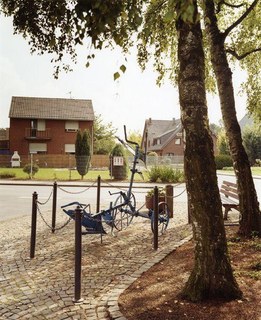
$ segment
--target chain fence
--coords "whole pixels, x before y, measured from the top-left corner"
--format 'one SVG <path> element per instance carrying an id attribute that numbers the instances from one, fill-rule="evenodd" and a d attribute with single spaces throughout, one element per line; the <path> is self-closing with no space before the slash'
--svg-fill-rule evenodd
<path id="1" fill-rule="evenodd" d="M 110 226 L 110 227 L 116 223 L 120 223 L 126 221 L 126 217 L 116 218 L 115 209 L 111 207 L 102 210 L 98 213 L 91 213 L 90 204 L 88 204 L 90 212 L 86 212 L 85 208 L 82 209 L 83 214 L 87 215 L 87 216 L 90 221 L 101 222 L 101 221 Z M 62 229 L 67 226 L 72 219 L 70 216 L 63 224 L 58 227 L 53 228 L 53 225 L 49 224 L 47 220 L 44 215 L 40 206 L 45 206 L 51 199 L 54 194 L 53 189 L 45 202 L 37 201 L 37 211 L 46 226 L 54 232 Z M 94 182 L 89 186 L 82 190 L 75 192 L 64 188 L 58 185 L 56 186 L 59 190 L 68 194 L 72 194 L 74 195 L 81 194 L 88 191 L 91 188 L 97 188 L 98 182 Z M 108 186 L 115 189 L 120 190 L 115 192 L 112 194 L 123 193 L 127 195 L 129 186 L 123 187 L 122 186 L 113 184 L 107 181 L 101 180 L 101 183 L 103 183 L 103 187 Z M 144 194 L 148 192 L 147 190 L 144 191 L 144 189 L 153 189 L 153 188 L 145 186 L 133 187 L 136 188 L 135 193 L 132 192 L 133 196 L 136 193 Z M 134 216 L 139 212 L 145 207 L 146 203 L 145 202 L 134 212 L 128 212 L 128 210 L 125 212 L 127 215 Z M 166 200 L 170 198 L 177 198 L 184 194 L 186 190 L 185 186 L 184 189 L 178 194 L 171 196 L 167 195 L 165 196 Z M 106 212 L 110 215 L 110 219 L 106 221 L 106 219 L 101 219 Z M 184 185 L 182 183 L 174 184 L 174 189 L 179 186 Z M 67 212 L 61 211 L 63 215 Z M 68 185 L 68 187 L 72 187 L 72 185 Z M 114 205 L 116 204 L 114 201 Z"/>

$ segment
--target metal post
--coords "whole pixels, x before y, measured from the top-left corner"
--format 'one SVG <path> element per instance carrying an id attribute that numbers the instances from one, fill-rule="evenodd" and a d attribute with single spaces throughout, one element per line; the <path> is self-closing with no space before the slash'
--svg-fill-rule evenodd
<path id="1" fill-rule="evenodd" d="M 101 179 L 100 174 L 97 179 L 97 196 L 96 209 L 97 214 L 100 210 L 100 199 L 101 183 Z"/>
<path id="2" fill-rule="evenodd" d="M 82 252 L 82 228 L 81 223 L 82 215 L 82 211 L 78 205 L 75 211 L 75 287 L 73 303 L 81 303 L 84 301 L 81 297 L 81 272 Z"/>
<path id="3" fill-rule="evenodd" d="M 34 178 L 33 177 L 33 153 L 29 154 L 31 155 L 31 160 L 30 163 L 31 161 L 30 166 L 30 179 Z"/>
<path id="4" fill-rule="evenodd" d="M 31 234 L 30 251 L 30 257 L 31 259 L 35 257 L 35 253 L 36 235 L 37 215 L 37 200 L 38 196 L 36 192 L 34 192 L 32 196 L 32 210 L 31 227 Z"/>
<path id="5" fill-rule="evenodd" d="M 158 188 L 156 185 L 154 188 L 154 222 L 153 220 L 154 226 L 154 250 L 157 250 L 158 248 L 158 214 L 159 210 L 158 205 Z"/>
<path id="6" fill-rule="evenodd" d="M 55 231 L 56 223 L 56 215 L 57 199 L 57 182 L 55 181 L 53 185 L 53 196 L 52 213 L 52 233 L 56 232 Z"/>
<path id="7" fill-rule="evenodd" d="M 188 206 L 188 224 L 191 224 L 192 221 L 191 220 L 192 213 L 191 200 L 191 196 L 189 192 L 187 192 Z"/>
<path id="8" fill-rule="evenodd" d="M 173 218 L 173 186 L 171 185 L 166 185 L 166 202 L 168 206 L 170 213 L 170 218 Z"/>

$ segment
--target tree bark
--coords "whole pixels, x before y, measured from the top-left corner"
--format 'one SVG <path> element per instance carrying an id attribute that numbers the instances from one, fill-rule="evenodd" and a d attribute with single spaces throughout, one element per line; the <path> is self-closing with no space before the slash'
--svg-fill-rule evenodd
<path id="1" fill-rule="evenodd" d="M 241 131 L 237 119 L 236 114 L 234 94 L 232 79 L 232 73 L 229 66 L 224 45 L 224 36 L 220 31 L 217 24 L 217 19 L 215 13 L 215 9 L 213 0 L 206 0 L 204 12 L 207 33 L 209 38 L 211 55 L 211 59 L 217 82 L 218 90 L 220 99 L 222 115 L 223 120 L 228 140 L 230 151 L 237 180 L 239 199 L 239 207 L 241 215 L 239 233 L 244 236 L 250 237 L 253 232 L 261 237 L 261 214 L 249 162 L 247 154 L 242 143 Z"/>
<path id="2" fill-rule="evenodd" d="M 186 145 L 184 157 L 184 165 L 187 189 L 191 197 L 193 235 L 196 244 L 195 249 L 195 265 L 187 283 L 182 293 L 183 297 L 193 301 L 197 301 L 214 298 L 232 299 L 240 297 L 241 293 L 234 278 L 228 255 L 225 232 L 222 213 L 222 209 L 217 182 L 213 149 L 213 143 L 210 134 L 207 111 L 204 68 L 204 54 L 202 44 L 202 34 L 199 22 L 189 23 L 185 23 L 180 17 L 177 22 L 178 40 L 179 80 L 179 91 L 182 122 L 185 130 L 186 138 Z M 194 6 L 196 9 L 196 1 L 194 1 Z"/>

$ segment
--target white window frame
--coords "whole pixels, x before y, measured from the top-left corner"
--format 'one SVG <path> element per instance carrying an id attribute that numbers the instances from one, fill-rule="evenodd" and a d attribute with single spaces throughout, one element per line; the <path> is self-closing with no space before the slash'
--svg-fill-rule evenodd
<path id="1" fill-rule="evenodd" d="M 47 153 L 47 143 L 29 143 L 29 152 L 32 153 Z"/>
<path id="2" fill-rule="evenodd" d="M 65 131 L 68 132 L 77 132 L 79 129 L 79 122 L 77 121 L 71 121 L 67 120 L 65 123 Z"/>
<path id="3" fill-rule="evenodd" d="M 75 154 L 75 144 L 65 144 L 64 148 L 65 152 L 65 153 L 70 154 Z"/>
<path id="4" fill-rule="evenodd" d="M 38 119 L 37 122 L 37 131 L 46 131 L 46 124 L 44 119 Z"/>

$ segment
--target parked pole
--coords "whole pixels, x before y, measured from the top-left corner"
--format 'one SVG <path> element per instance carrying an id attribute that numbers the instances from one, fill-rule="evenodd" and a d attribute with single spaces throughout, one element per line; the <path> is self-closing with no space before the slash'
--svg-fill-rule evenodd
<path id="1" fill-rule="evenodd" d="M 173 190 L 173 186 L 171 185 L 166 185 L 166 202 L 170 212 L 170 218 L 173 218 L 173 192 L 174 194 Z"/>
<path id="2" fill-rule="evenodd" d="M 158 214 L 159 210 L 158 203 L 158 188 L 156 185 L 154 188 L 154 250 L 157 250 L 158 248 Z"/>
<path id="3" fill-rule="evenodd" d="M 82 215 L 82 211 L 78 205 L 75 211 L 75 287 L 73 303 L 81 303 L 84 301 L 81 297 L 81 272 L 82 252 L 82 232 L 81 227 L 82 229 L 81 223 Z"/>
<path id="4" fill-rule="evenodd" d="M 101 183 L 101 179 L 100 174 L 97 179 L 97 196 L 96 209 L 97 214 L 100 210 L 100 197 Z"/>
<path id="5" fill-rule="evenodd" d="M 55 231 L 56 223 L 56 215 L 57 199 L 57 182 L 55 181 L 53 185 L 53 197 L 52 214 L 52 233 L 56 232 Z"/>
<path id="6" fill-rule="evenodd" d="M 37 215 L 37 200 L 38 196 L 36 192 L 34 192 L 32 196 L 32 210 L 31 227 L 31 233 L 30 250 L 30 257 L 31 259 L 35 257 L 35 253 L 36 235 Z"/>

